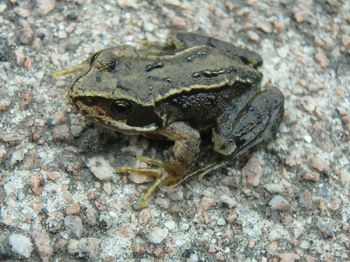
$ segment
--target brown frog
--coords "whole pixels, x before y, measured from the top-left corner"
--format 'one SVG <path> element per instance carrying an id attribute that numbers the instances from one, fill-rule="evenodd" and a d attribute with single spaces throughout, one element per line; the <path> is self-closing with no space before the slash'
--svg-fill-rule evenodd
<path id="1" fill-rule="evenodd" d="M 160 161 L 147 158 L 141 159 L 149 164 L 149 168 L 118 167 L 117 172 L 136 172 L 156 178 L 141 200 L 141 206 L 145 206 L 152 192 L 158 187 L 164 185 L 175 185 L 194 175 L 202 175 L 228 164 L 240 156 L 249 154 L 259 146 L 264 145 L 275 136 L 282 119 L 284 111 L 284 96 L 278 88 L 260 90 L 262 75 L 256 68 L 262 64 L 262 58 L 256 53 L 213 38 L 192 33 L 174 33 L 169 36 L 164 46 L 154 46 L 143 49 L 136 49 L 128 44 L 100 50 L 79 66 L 57 72 L 56 76 L 78 71 L 83 71 L 67 92 L 68 99 L 78 111 L 89 119 L 108 128 L 127 134 L 141 134 L 146 136 L 166 138 L 174 142 L 170 159 L 164 163 Z M 202 138 L 207 135 L 211 136 L 211 143 L 216 156 L 210 156 L 206 164 L 200 166 L 196 161 L 199 155 Z"/>

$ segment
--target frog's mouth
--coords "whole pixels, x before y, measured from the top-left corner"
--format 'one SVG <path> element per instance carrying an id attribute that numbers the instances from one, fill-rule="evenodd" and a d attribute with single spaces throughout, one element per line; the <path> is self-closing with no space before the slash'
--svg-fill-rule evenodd
<path id="1" fill-rule="evenodd" d="M 133 134 L 149 132 L 153 132 L 159 128 L 162 120 L 149 108 L 137 106 L 128 101 L 120 100 L 115 100 L 98 97 L 79 97 L 74 99 L 71 103 L 75 109 L 90 120 L 96 123 L 117 131 L 123 133 Z"/>

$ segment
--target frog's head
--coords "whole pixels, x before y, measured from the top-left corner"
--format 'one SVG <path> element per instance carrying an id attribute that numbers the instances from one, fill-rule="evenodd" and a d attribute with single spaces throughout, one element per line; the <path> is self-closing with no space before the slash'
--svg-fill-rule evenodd
<path id="1" fill-rule="evenodd" d="M 115 55 L 115 50 L 111 49 L 106 49 L 96 53 L 90 58 L 88 69 L 78 78 L 67 92 L 67 96 L 74 108 L 82 114 L 93 121 L 98 123 L 125 133 L 134 133 L 151 132 L 160 127 L 162 121 L 154 111 L 154 106 L 149 104 L 145 104 L 138 94 L 135 88 L 128 88 L 127 84 L 123 83 L 118 75 L 125 70 L 126 61 Z"/>

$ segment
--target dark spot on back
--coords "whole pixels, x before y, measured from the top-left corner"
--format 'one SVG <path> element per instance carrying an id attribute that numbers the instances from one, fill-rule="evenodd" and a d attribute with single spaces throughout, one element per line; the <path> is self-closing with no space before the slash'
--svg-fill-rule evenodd
<path id="1" fill-rule="evenodd" d="M 163 63 L 159 62 L 153 64 L 149 64 L 145 67 L 145 71 L 148 72 L 149 72 L 153 70 L 158 68 L 162 68 L 164 65 Z"/>

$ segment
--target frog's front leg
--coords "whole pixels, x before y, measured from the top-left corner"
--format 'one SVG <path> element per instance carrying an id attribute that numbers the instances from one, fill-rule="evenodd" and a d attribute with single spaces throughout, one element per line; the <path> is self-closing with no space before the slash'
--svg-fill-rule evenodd
<path id="1" fill-rule="evenodd" d="M 140 202 L 140 207 L 146 207 L 149 198 L 157 188 L 163 185 L 172 185 L 177 183 L 186 175 L 188 170 L 196 159 L 200 150 L 200 136 L 199 132 L 183 122 L 175 122 L 159 130 L 159 134 L 173 141 L 174 141 L 171 157 L 167 162 L 163 162 L 144 157 L 138 158 L 150 166 L 145 168 L 129 167 L 118 167 L 116 170 L 117 173 L 125 173 L 136 172 L 142 175 L 151 176 L 156 178 L 154 182 L 149 186 Z"/>
<path id="2" fill-rule="evenodd" d="M 221 154 L 228 156 L 229 155 L 236 157 L 242 156 L 252 152 L 259 146 L 267 143 L 275 136 L 282 119 L 284 111 L 284 97 L 280 90 L 276 88 L 272 88 L 256 94 L 252 100 L 247 104 L 237 117 L 236 115 L 231 115 L 229 107 L 219 118 L 216 129 L 213 131 L 212 138 L 214 145 L 214 150 Z"/>

